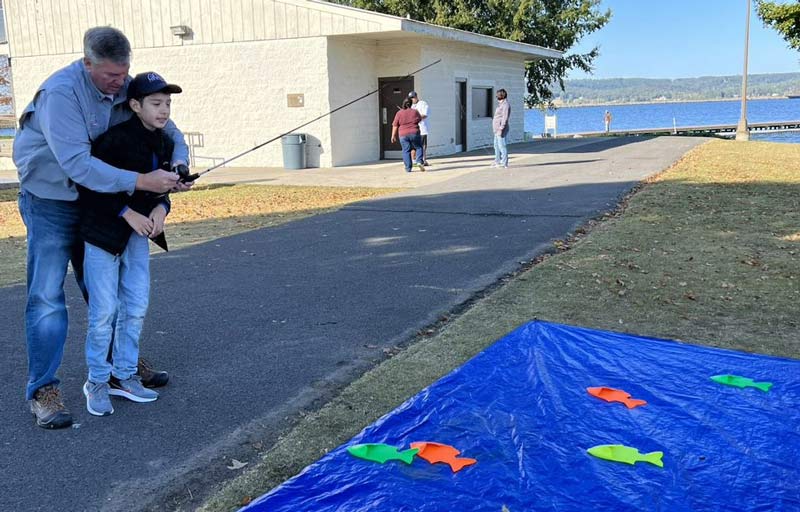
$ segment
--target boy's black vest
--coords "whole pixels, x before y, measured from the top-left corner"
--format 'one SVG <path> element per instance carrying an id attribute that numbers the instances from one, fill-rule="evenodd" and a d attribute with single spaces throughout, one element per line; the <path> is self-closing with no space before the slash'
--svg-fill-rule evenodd
<path id="1" fill-rule="evenodd" d="M 169 209 L 169 197 L 136 190 L 132 196 L 125 192 L 113 194 L 99 193 L 80 186 L 78 188 L 82 211 L 80 233 L 83 240 L 116 255 L 123 253 L 133 230 L 119 214 L 127 207 L 147 217 L 158 204 L 166 203 Z M 91 155 L 115 167 L 145 174 L 156 169 L 170 170 L 170 163 L 175 143 L 160 128 L 153 131 L 147 130 L 135 114 L 129 120 L 111 128 L 93 142 Z"/>

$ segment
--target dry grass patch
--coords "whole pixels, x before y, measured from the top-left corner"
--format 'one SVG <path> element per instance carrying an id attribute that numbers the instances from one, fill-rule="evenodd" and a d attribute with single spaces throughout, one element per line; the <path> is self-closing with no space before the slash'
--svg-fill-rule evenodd
<path id="1" fill-rule="evenodd" d="M 167 222 L 167 234 L 172 250 L 262 227 L 273 226 L 312 215 L 334 210 L 345 204 L 388 194 L 401 189 L 385 189 L 342 187 L 312 187 L 245 185 L 199 187 L 191 192 L 172 195 L 173 208 Z M 6 286 L 23 282 L 25 265 L 25 229 L 18 212 L 16 190 L 0 190 L 0 286 Z"/>
<path id="2" fill-rule="evenodd" d="M 632 197 L 621 215 L 611 215 L 577 239 L 555 243 L 558 252 L 519 274 L 432 335 L 420 339 L 355 382 L 324 408 L 308 415 L 264 455 L 262 463 L 229 484 L 202 508 L 207 511 L 235 510 L 251 497 L 256 497 L 284 481 L 422 389 L 461 364 L 516 327 L 535 318 L 590 327 L 685 340 L 689 342 L 800 358 L 798 303 L 800 295 L 800 187 L 800 145 L 714 140 L 696 149 Z"/>

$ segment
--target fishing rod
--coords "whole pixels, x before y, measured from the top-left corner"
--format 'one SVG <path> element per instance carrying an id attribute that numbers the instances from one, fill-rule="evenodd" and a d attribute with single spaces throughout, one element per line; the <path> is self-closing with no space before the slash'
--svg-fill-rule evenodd
<path id="1" fill-rule="evenodd" d="M 203 171 L 181 177 L 180 181 L 184 183 L 192 182 L 203 175 L 223 166 L 245 155 L 277 140 L 317 121 L 324 118 L 357 102 L 381 91 L 392 83 L 390 82 L 375 90 L 361 96 L 324 114 L 317 117 L 286 132 L 255 146 Z M 416 74 L 441 62 L 441 58 L 431 63 L 408 74 L 400 79 L 403 80 L 412 77 Z"/>

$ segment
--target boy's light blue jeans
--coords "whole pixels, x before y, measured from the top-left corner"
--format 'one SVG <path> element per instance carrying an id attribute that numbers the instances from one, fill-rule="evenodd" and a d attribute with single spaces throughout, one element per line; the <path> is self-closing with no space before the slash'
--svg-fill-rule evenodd
<path id="1" fill-rule="evenodd" d="M 83 245 L 79 238 L 80 210 L 77 201 L 68 201 L 43 199 L 22 190 L 19 195 L 19 210 L 27 231 L 27 301 L 25 313 L 25 324 L 28 358 L 28 381 L 26 387 L 26 399 L 31 400 L 38 389 L 46 385 L 59 383 L 56 373 L 61 363 L 68 329 L 68 316 L 65 303 L 64 284 L 68 265 L 71 260 L 78 285 L 85 296 L 82 269 Z"/>
<path id="2" fill-rule="evenodd" d="M 506 138 L 507 137 L 495 134 L 494 139 L 495 161 L 496 164 L 504 167 L 508 165 L 508 156 Z"/>
<path id="3" fill-rule="evenodd" d="M 89 380 L 96 383 L 107 382 L 112 374 L 120 380 L 126 380 L 136 373 L 139 348 L 139 339 L 149 301 L 149 239 L 133 232 L 122 255 L 116 256 L 89 243 L 85 243 L 84 269 L 85 281 L 89 294 L 89 323 L 86 340 L 86 359 L 89 370 Z M 113 335 L 114 342 L 112 355 L 113 365 L 107 359 Z"/>

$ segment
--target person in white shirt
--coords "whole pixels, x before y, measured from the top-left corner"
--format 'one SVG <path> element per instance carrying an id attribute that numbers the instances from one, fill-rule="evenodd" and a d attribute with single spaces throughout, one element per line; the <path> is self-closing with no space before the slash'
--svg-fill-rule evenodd
<path id="1" fill-rule="evenodd" d="M 423 165 L 428 166 L 427 157 L 427 142 L 429 130 L 428 118 L 429 114 L 429 107 L 427 102 L 418 98 L 417 92 L 411 91 L 408 96 L 411 100 L 413 104 L 412 109 L 417 110 L 423 120 L 419 124 L 420 133 L 422 142 Z"/>

